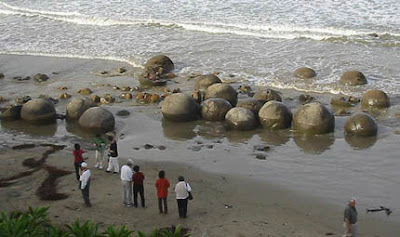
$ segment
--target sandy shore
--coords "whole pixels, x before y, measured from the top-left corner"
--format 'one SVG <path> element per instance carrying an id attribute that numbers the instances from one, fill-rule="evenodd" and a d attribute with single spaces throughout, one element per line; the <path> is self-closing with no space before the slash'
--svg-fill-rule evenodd
<path id="1" fill-rule="evenodd" d="M 68 198 L 55 201 L 41 201 L 35 193 L 49 173 L 42 168 L 29 175 L 11 181 L 9 186 L 0 188 L 0 210 L 5 211 L 25 209 L 29 206 L 50 206 L 50 216 L 54 222 L 62 225 L 73 222 L 76 218 L 89 219 L 99 222 L 101 227 L 111 224 L 119 225 L 124 224 L 134 230 L 150 231 L 154 228 L 180 224 L 192 230 L 193 236 L 302 236 L 307 237 L 332 235 L 342 236 L 342 218 L 344 206 L 336 206 L 317 199 L 313 194 L 306 195 L 283 188 L 279 183 L 256 180 L 250 177 L 227 171 L 221 172 L 224 167 L 215 157 L 215 165 L 204 165 L 209 168 L 197 169 L 193 165 L 201 166 L 210 160 L 201 159 L 211 154 L 216 157 L 232 156 L 236 158 L 249 155 L 247 150 L 242 151 L 229 141 L 247 139 L 245 134 L 234 134 L 226 139 L 219 139 L 219 148 L 194 154 L 192 149 L 197 141 L 189 140 L 197 135 L 188 134 L 185 126 L 194 126 L 193 124 L 171 127 L 160 121 L 160 114 L 155 112 L 156 104 L 142 109 L 134 102 L 125 102 L 109 109 L 114 113 L 125 106 L 134 114 L 130 119 L 117 121 L 117 130 L 120 141 L 121 165 L 128 158 L 133 156 L 136 164 L 140 165 L 146 177 L 145 190 L 147 208 L 127 208 L 122 205 L 120 180 L 118 175 L 106 173 L 93 167 L 93 152 L 88 141 L 84 139 L 85 135 L 67 128 L 65 122 L 59 121 L 57 125 L 45 129 L 44 133 L 35 134 L 37 129 L 28 130 L 19 128 L 20 124 L 14 126 L 2 124 L 8 131 L 2 134 L 2 144 L 0 154 L 0 180 L 31 170 L 21 164 L 28 158 L 39 160 L 49 147 L 37 146 L 44 143 L 54 143 L 66 145 L 64 149 L 51 154 L 44 164 L 66 171 L 73 171 L 72 158 L 72 144 L 79 141 L 90 154 L 89 163 L 93 176 L 91 190 L 92 208 L 85 208 L 74 174 L 65 175 L 56 180 L 58 193 L 68 194 Z M 0 56 L 0 62 L 4 62 L 0 68 L 10 82 L 10 76 L 25 76 L 40 72 L 49 73 L 54 70 L 55 75 L 61 80 L 41 85 L 52 97 L 61 93 L 55 87 L 66 85 L 74 90 L 87 86 L 94 86 L 108 81 L 133 85 L 138 82 L 127 82 L 126 77 L 110 78 L 97 78 L 90 72 L 121 66 L 121 63 L 91 60 L 58 59 L 34 57 Z M 171 188 L 168 200 L 170 212 L 168 215 L 159 215 L 154 184 L 160 169 L 165 170 L 171 183 L 175 185 L 178 175 L 184 175 L 193 188 L 194 200 L 189 203 L 188 219 L 182 220 L 178 218 L 177 208 Z M 361 236 L 396 236 L 400 231 L 399 224 L 365 215 L 361 208 L 359 221 Z M 150 141 L 155 145 L 167 145 L 167 150 L 153 149 L 145 154 L 142 145 Z M 181 162 L 156 161 L 160 156 L 190 158 Z M 10 146 L 32 142 L 36 147 L 13 151 Z M 8 85 L 12 92 L 5 97 L 17 96 L 18 85 Z M 72 81 L 83 75 L 87 75 L 88 79 L 78 85 Z M 66 103 L 61 101 L 57 107 L 60 112 Z M 133 121 L 135 125 L 134 130 L 126 125 Z M 189 87 L 189 84 L 178 84 L 182 88 Z M 142 149 L 134 153 L 133 146 Z M 241 162 L 231 159 L 240 167 Z M 40 90 L 36 89 L 33 94 L 40 94 Z M 91 77 L 96 78 L 96 83 L 91 82 Z M 10 59 L 19 60 L 9 64 Z"/>

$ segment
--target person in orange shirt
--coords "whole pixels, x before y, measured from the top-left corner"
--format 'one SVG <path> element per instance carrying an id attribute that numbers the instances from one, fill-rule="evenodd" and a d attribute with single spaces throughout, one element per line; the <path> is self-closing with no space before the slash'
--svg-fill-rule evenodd
<path id="1" fill-rule="evenodd" d="M 170 187 L 170 183 L 169 182 L 165 177 L 165 171 L 161 170 L 159 173 L 159 180 L 158 178 L 155 184 L 155 185 L 157 189 L 158 202 L 159 206 L 159 212 L 167 214 L 168 212 L 167 200 L 168 192 L 168 188 Z M 163 209 L 163 205 L 161 204 L 164 204 L 164 211 Z"/>

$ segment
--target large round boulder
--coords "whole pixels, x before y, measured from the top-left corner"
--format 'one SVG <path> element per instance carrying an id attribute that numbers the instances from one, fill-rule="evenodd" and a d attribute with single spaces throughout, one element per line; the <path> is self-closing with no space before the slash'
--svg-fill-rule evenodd
<path id="1" fill-rule="evenodd" d="M 21 113 L 21 118 L 24 120 L 34 123 L 48 123 L 55 122 L 56 118 L 56 111 L 53 103 L 48 100 L 44 99 L 34 99 L 29 101 L 22 106 Z"/>
<path id="2" fill-rule="evenodd" d="M 79 125 L 83 128 L 89 130 L 105 132 L 111 131 L 114 129 L 115 125 L 115 119 L 112 113 L 105 109 L 101 107 L 93 107 L 86 110 L 79 119 Z"/>
<path id="3" fill-rule="evenodd" d="M 206 74 L 208 75 L 203 75 L 199 77 L 196 81 L 194 88 L 194 91 L 199 91 L 201 90 L 206 91 L 208 87 L 214 84 L 218 83 L 222 83 L 222 82 L 216 75 L 212 74 Z"/>
<path id="4" fill-rule="evenodd" d="M 94 107 L 97 105 L 90 99 L 86 98 L 80 99 L 82 98 L 75 98 L 69 103 L 68 104 L 66 110 L 66 118 L 69 120 L 78 120 L 83 113 L 88 109 L 92 107 Z"/>
<path id="5" fill-rule="evenodd" d="M 257 121 L 255 116 L 253 112 L 245 108 L 237 107 L 230 110 L 229 110 L 225 117 L 227 123 L 230 128 L 232 128 L 236 130 L 249 130 L 254 129 L 257 125 Z"/>
<path id="6" fill-rule="evenodd" d="M 323 105 L 318 103 L 309 103 L 301 106 L 297 111 L 294 116 L 293 121 L 293 129 L 302 132 L 310 133 L 315 134 L 322 134 L 331 132 L 334 130 L 335 122 L 335 118 L 331 111 Z"/>
<path id="7" fill-rule="evenodd" d="M 341 77 L 339 82 L 342 84 L 347 85 L 354 86 L 358 85 L 362 85 L 367 84 L 367 80 L 363 73 L 362 73 L 358 71 L 347 71 L 349 72 L 345 72 Z"/>
<path id="8" fill-rule="evenodd" d="M 214 98 L 221 98 L 226 100 L 230 102 L 232 106 L 236 106 L 238 100 L 237 95 L 238 94 L 236 90 L 231 86 L 227 84 L 217 83 L 218 84 L 214 84 L 208 87 L 206 91 L 205 99 Z"/>
<path id="9" fill-rule="evenodd" d="M 372 108 L 376 108 L 378 109 L 390 107 L 390 101 L 386 93 L 380 90 L 373 89 L 368 91 L 362 96 L 361 104 L 364 109 Z"/>
<path id="10" fill-rule="evenodd" d="M 201 105 L 201 114 L 203 119 L 211 121 L 221 121 L 225 119 L 225 116 L 228 111 L 232 108 L 232 106 L 227 100 L 219 98 L 212 98 L 205 100 Z"/>
<path id="11" fill-rule="evenodd" d="M 270 101 L 263 105 L 263 106 L 258 113 L 260 122 L 264 127 L 274 129 L 283 129 L 288 128 L 291 126 L 292 118 L 292 114 L 288 107 L 284 104 L 282 102 L 274 101 Z"/>
<path id="12" fill-rule="evenodd" d="M 294 76 L 298 78 L 303 78 L 307 79 L 312 78 L 316 76 L 316 72 L 312 69 L 307 67 L 303 67 L 296 69 L 294 73 Z"/>
<path id="13" fill-rule="evenodd" d="M 253 98 L 257 100 L 263 104 L 269 101 L 273 100 L 278 101 L 282 101 L 282 99 L 278 92 L 271 89 L 267 89 L 267 90 L 260 91 L 255 93 L 253 97 Z"/>
<path id="14" fill-rule="evenodd" d="M 145 67 L 143 77 L 144 79 L 139 81 L 143 84 L 146 84 L 144 78 L 153 81 L 157 81 L 162 78 L 166 78 L 168 73 L 174 70 L 174 65 L 171 59 L 168 57 L 164 55 L 158 55 L 149 59 L 144 66 Z M 159 84 L 154 84 L 157 85 Z"/>
<path id="15" fill-rule="evenodd" d="M 258 100 L 251 98 L 245 98 L 247 99 L 242 99 L 238 100 L 236 107 L 240 107 L 248 109 L 253 112 L 256 116 L 257 118 L 259 110 L 261 109 L 262 105 Z"/>
<path id="16" fill-rule="evenodd" d="M 360 112 L 353 115 L 346 120 L 345 128 L 345 132 L 347 135 L 366 136 L 373 136 L 377 134 L 377 124 L 374 118 L 368 114 L 363 112 Z"/>
<path id="17" fill-rule="evenodd" d="M 166 97 L 162 104 L 161 110 L 163 115 L 167 120 L 178 121 L 188 121 L 197 119 L 199 115 L 200 107 L 198 103 L 191 97 L 183 93 L 175 93 Z"/>

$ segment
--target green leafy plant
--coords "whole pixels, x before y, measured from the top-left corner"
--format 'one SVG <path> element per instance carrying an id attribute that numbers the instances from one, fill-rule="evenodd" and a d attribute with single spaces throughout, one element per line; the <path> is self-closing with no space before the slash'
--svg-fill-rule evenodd
<path id="1" fill-rule="evenodd" d="M 131 231 L 124 225 L 119 228 L 115 228 L 114 226 L 109 226 L 104 232 L 104 236 L 109 237 L 130 237 L 133 232 L 134 231 Z"/>
<path id="2" fill-rule="evenodd" d="M 89 220 L 86 221 L 82 224 L 79 218 L 71 225 L 67 225 L 67 232 L 68 236 L 75 237 L 99 237 L 103 236 L 99 233 L 98 232 L 98 224 L 93 223 Z"/>
<path id="3" fill-rule="evenodd" d="M 179 224 L 177 227 L 173 226 L 164 228 L 158 229 L 153 230 L 151 233 L 147 234 L 143 232 L 138 231 L 138 237 L 188 237 L 191 235 L 189 234 L 187 229 L 183 229 Z"/>

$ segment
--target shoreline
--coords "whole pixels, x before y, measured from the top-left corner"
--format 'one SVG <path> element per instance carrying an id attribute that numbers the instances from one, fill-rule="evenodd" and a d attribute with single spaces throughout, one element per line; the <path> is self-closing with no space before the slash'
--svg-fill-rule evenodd
<path id="1" fill-rule="evenodd" d="M 140 106 L 135 101 L 124 101 L 113 106 L 107 106 L 114 114 L 123 107 L 132 112 L 129 118 L 117 118 L 117 130 L 121 153 L 120 165 L 127 158 L 133 157 L 149 178 L 146 182 L 145 193 L 146 197 L 153 198 L 152 205 L 139 213 L 147 220 L 136 220 L 134 210 L 122 208 L 118 176 L 94 171 L 93 164 L 89 164 L 94 176 L 92 193 L 94 208 L 90 210 L 82 209 L 83 203 L 80 192 L 76 190 L 75 180 L 71 174 L 57 180 L 59 191 L 70 195 L 67 199 L 56 201 L 39 201 L 34 195 L 35 189 L 46 176 L 46 172 L 40 171 L 22 179 L 25 183 L 18 182 L 14 185 L 2 189 L 2 201 L 1 210 L 20 207 L 24 208 L 31 203 L 35 205 L 51 205 L 50 212 L 58 223 L 72 223 L 76 217 L 89 218 L 108 224 L 122 224 L 126 222 L 132 225 L 138 230 L 150 231 L 153 225 L 158 224 L 163 227 L 179 222 L 176 211 L 176 205 L 170 192 L 169 200 L 170 212 L 167 218 L 158 216 L 155 194 L 150 197 L 159 167 L 168 168 L 167 177 L 174 185 L 176 176 L 183 173 L 193 188 L 195 199 L 189 205 L 189 219 L 183 223 L 194 229 L 195 236 L 228 236 L 265 236 L 265 232 L 273 236 L 321 236 L 332 233 L 340 237 L 342 232 L 341 219 L 345 203 L 341 206 L 320 200 L 312 192 L 308 195 L 280 186 L 279 179 L 267 181 L 258 179 L 257 175 L 260 171 L 242 164 L 251 163 L 260 169 L 266 167 L 294 154 L 297 150 L 296 145 L 300 147 L 293 138 L 272 140 L 278 145 L 270 145 L 273 149 L 266 154 L 270 163 L 255 160 L 253 146 L 261 141 L 271 142 L 268 138 L 254 139 L 255 132 L 244 133 L 224 132 L 216 137 L 209 137 L 207 123 L 199 122 L 180 124 L 173 126 L 164 123 L 159 112 L 155 111 L 158 105 Z M 101 60 L 59 59 L 36 57 L 37 62 L 30 62 L 29 58 L 34 56 L 17 56 L 18 62 L 9 62 L 8 70 L 16 73 L 17 69 L 23 69 L 19 75 L 26 75 L 56 70 L 55 78 L 41 85 L 33 85 L 42 89 L 45 85 L 52 96 L 62 93 L 55 88 L 66 84 L 73 91 L 86 85 L 91 86 L 101 83 L 136 85 L 137 81 L 124 76 L 120 77 L 98 78 L 92 71 L 119 67 L 120 63 Z M 53 126 L 43 134 L 35 134 L 35 129 L 20 128 L 18 124 L 14 127 L 7 127 L 7 134 L 2 133 L 2 150 L 0 156 L 2 178 L 21 169 L 20 167 L 11 170 L 7 169 L 13 164 L 19 166 L 23 160 L 33 155 L 24 151 L 12 160 L 4 159 L 10 154 L 19 153 L 8 148 L 11 144 L 51 142 L 55 142 L 69 145 L 65 150 L 50 156 L 47 163 L 63 170 L 73 170 L 70 152 L 73 142 L 81 142 L 85 144 L 84 148 L 89 148 L 89 143 L 84 135 L 67 127 L 65 121 L 59 121 L 57 125 Z M 360 205 L 360 232 L 365 236 L 395 236 L 400 230 L 395 221 L 364 214 Z M 142 147 L 144 144 L 165 145 L 167 150 L 152 149 L 147 150 Z M 171 87 L 192 88 L 191 82 L 185 83 L 174 83 Z M 85 76 L 84 85 L 75 85 L 74 80 L 79 78 Z M 335 143 L 345 143 L 344 139 L 334 136 Z M 66 101 L 59 101 L 58 110 L 65 107 Z M 329 140 L 329 147 L 322 147 L 328 154 L 333 141 Z M 269 178 L 279 173 L 280 169 L 271 171 Z M 46 70 L 35 68 L 41 62 Z M 14 141 L 6 138 L 12 135 L 18 135 Z M 1 55 L 0 60 L 3 63 L 8 56 Z M 224 204 L 232 205 L 234 208 L 225 208 Z M 101 93 L 106 89 L 95 87 Z M 124 215 L 129 217 L 133 221 L 125 220 Z M 213 149 L 207 149 L 208 145 L 213 145 Z M 160 156 L 166 156 L 162 159 L 156 159 Z M 349 195 L 343 193 L 344 199 Z M 93 161 L 93 154 L 89 162 Z M 242 168 L 241 173 L 236 171 Z M 112 213 L 116 210 L 121 213 Z M 61 217 L 60 213 L 67 215 Z"/>

